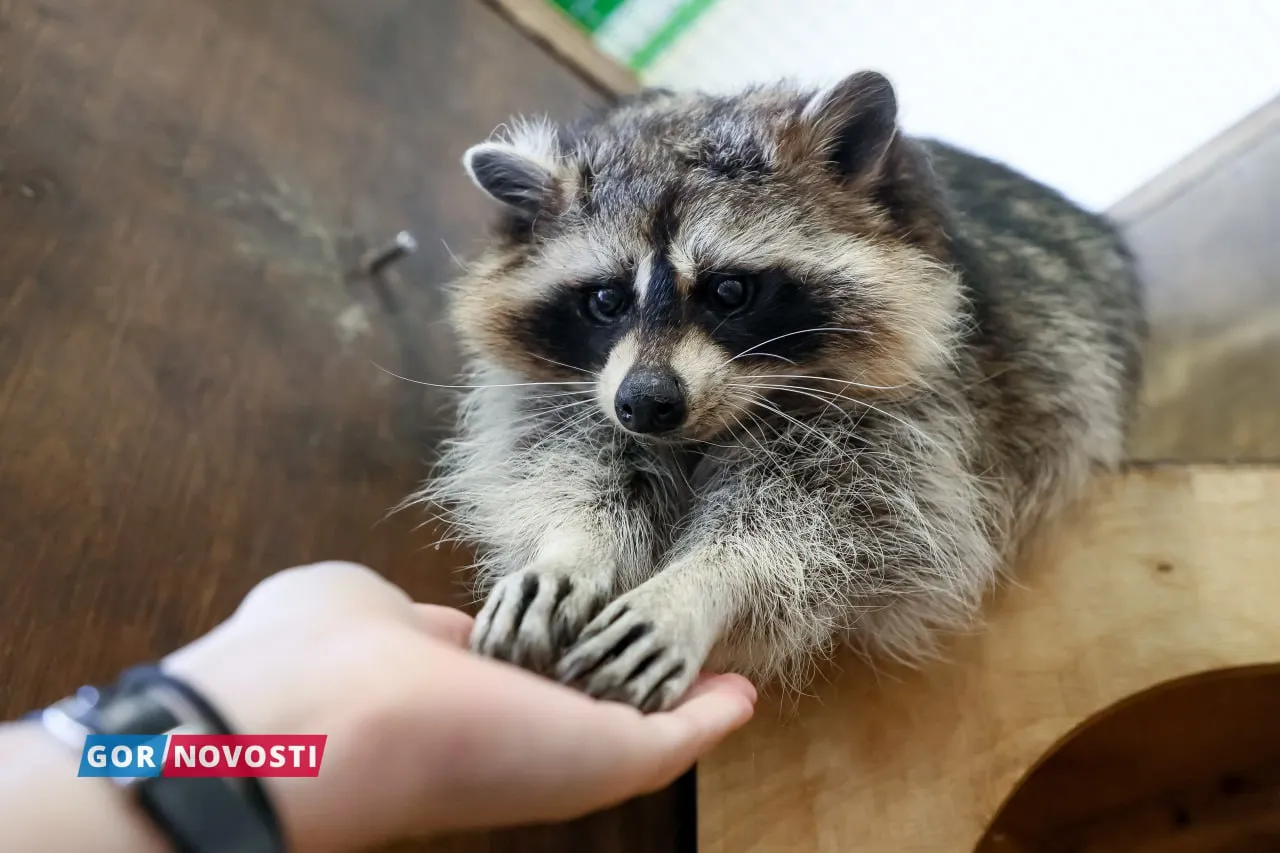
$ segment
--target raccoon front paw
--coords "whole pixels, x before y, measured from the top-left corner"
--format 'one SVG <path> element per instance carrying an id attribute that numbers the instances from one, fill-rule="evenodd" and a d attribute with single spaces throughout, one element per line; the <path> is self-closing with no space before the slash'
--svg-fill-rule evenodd
<path id="1" fill-rule="evenodd" d="M 600 609 L 607 591 L 603 584 L 553 571 L 531 568 L 505 577 L 496 584 L 475 621 L 470 643 L 474 652 L 505 661 L 547 675 L 561 653 Z"/>
<path id="2" fill-rule="evenodd" d="M 671 608 L 663 606 L 642 588 L 615 601 L 588 625 L 557 666 L 556 674 L 561 682 L 577 687 L 593 697 L 626 703 L 646 712 L 666 710 L 682 697 L 700 670 L 706 653 L 693 632 L 682 627 L 679 620 L 671 617 Z"/>

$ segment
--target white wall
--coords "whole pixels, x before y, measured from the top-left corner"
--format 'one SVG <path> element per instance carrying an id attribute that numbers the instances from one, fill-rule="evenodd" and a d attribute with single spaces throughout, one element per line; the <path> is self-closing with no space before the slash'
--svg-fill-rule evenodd
<path id="1" fill-rule="evenodd" d="M 884 71 L 896 84 L 907 130 L 940 137 L 1011 163 L 1096 210 L 1106 207 L 1280 93 L 1280 0 L 811 0 L 720 0 L 643 75 L 648 83 L 722 91 L 783 76 L 820 84 L 865 67 Z"/>

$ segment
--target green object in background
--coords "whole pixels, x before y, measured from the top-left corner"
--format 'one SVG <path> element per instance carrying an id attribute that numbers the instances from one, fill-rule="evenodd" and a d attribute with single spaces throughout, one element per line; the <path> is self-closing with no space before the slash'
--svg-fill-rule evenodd
<path id="1" fill-rule="evenodd" d="M 548 0 L 585 30 L 599 49 L 640 75 L 676 42 L 716 0 Z"/>
<path id="2" fill-rule="evenodd" d="M 610 15 L 627 0 L 550 0 L 558 7 L 590 33 L 596 32 Z"/>
<path id="3" fill-rule="evenodd" d="M 633 70 L 639 72 L 647 67 L 685 32 L 715 0 L 688 0 L 678 6 L 675 12 L 658 31 L 654 33 L 641 49 L 632 56 L 629 64 Z"/>

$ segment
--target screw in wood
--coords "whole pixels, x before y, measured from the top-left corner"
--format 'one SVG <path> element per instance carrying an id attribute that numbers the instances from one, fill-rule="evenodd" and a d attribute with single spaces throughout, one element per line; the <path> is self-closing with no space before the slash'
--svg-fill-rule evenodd
<path id="1" fill-rule="evenodd" d="M 376 248 L 366 253 L 361 262 L 360 267 L 367 275 L 374 276 L 379 274 L 392 264 L 411 254 L 417 250 L 418 244 L 415 238 L 407 231 L 400 231 L 394 239 L 382 247 Z"/>

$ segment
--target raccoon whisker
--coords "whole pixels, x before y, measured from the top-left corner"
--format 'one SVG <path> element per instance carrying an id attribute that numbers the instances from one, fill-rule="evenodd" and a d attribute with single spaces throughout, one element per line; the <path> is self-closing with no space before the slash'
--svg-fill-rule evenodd
<path id="1" fill-rule="evenodd" d="M 831 401 L 838 399 L 862 406 L 900 424 L 905 427 L 914 435 L 928 445 L 932 446 L 934 442 L 917 427 L 906 420 L 866 401 L 833 392 L 820 389 L 802 389 L 791 386 L 780 385 L 757 384 L 753 387 L 785 391 L 806 396 L 834 405 Z"/>
<path id="2" fill-rule="evenodd" d="M 536 399 L 542 396 L 555 396 L 569 394 L 592 394 L 594 389 L 591 387 L 576 387 L 560 391 L 556 391 L 548 395 L 544 395 L 534 394 L 530 396 L 524 396 L 523 399 Z M 593 386 L 597 383 L 587 383 L 587 385 Z M 578 385 L 577 382 L 568 384 Z"/>
<path id="3" fill-rule="evenodd" d="M 526 418 L 551 417 L 561 412 L 565 412 L 595 403 L 594 398 L 575 399 L 554 401 L 547 401 L 536 405 L 532 405 L 518 412 L 518 417 L 508 422 L 517 423 Z"/>
<path id="4" fill-rule="evenodd" d="M 808 452 L 805 441 L 799 439 L 796 434 L 797 429 L 803 435 L 815 438 L 829 448 L 832 452 L 831 458 L 820 469 L 831 475 L 833 466 L 842 465 L 857 470 L 862 470 L 862 460 L 868 453 L 864 450 L 846 447 L 838 443 L 829 435 L 793 417 L 780 409 L 765 398 L 757 395 L 756 403 L 765 410 L 787 421 L 790 425 L 786 431 L 775 425 L 770 425 L 774 431 L 776 441 L 784 445 L 789 444 L 793 450 L 785 457 L 788 464 L 794 466 L 796 456 L 802 453 Z M 850 413 L 839 410 L 848 417 Z"/>
<path id="5" fill-rule="evenodd" d="M 812 393 L 805 389 L 795 388 L 790 386 L 760 383 L 752 383 L 747 386 L 737 386 L 740 387 L 749 387 L 753 389 L 760 388 L 778 390 L 787 390 L 799 394 L 810 397 L 824 403 L 828 408 L 832 408 L 841 413 L 848 413 L 843 409 L 833 399 L 825 395 L 820 397 L 819 393 Z M 834 395 L 836 398 L 840 395 Z"/>
<path id="6" fill-rule="evenodd" d="M 593 389 L 575 389 L 572 390 L 547 394 L 535 395 L 522 398 L 525 402 L 541 401 L 577 395 L 588 395 L 585 399 L 593 399 Z"/>
<path id="7" fill-rule="evenodd" d="M 794 366 L 799 366 L 797 362 L 780 355 L 769 353 L 755 353 L 756 356 L 763 357 L 774 358 L 785 362 Z"/>
<path id="8" fill-rule="evenodd" d="M 470 271 L 466 263 L 459 259 L 458 257 L 449 246 L 447 242 L 442 237 L 441 243 L 454 264 L 458 266 L 461 271 L 468 274 Z"/>
<path id="9" fill-rule="evenodd" d="M 726 315 L 712 330 L 709 336 L 713 338 L 722 326 L 732 318 L 732 315 Z"/>
<path id="10" fill-rule="evenodd" d="M 782 435 L 777 427 L 767 423 L 758 417 L 750 408 L 757 402 L 747 396 L 740 396 L 739 401 L 745 404 L 741 413 L 747 417 L 752 425 L 760 428 L 762 439 L 766 430 L 772 430 L 776 439 Z M 749 427 L 743 426 L 740 420 L 735 415 L 735 420 L 742 431 L 743 436 L 751 439 L 764 458 L 774 460 L 779 454 L 766 451 L 759 438 L 752 434 Z M 784 470 L 779 466 L 779 470 Z"/>
<path id="11" fill-rule="evenodd" d="M 596 377 L 593 372 L 585 369 L 547 358 L 536 353 L 528 353 L 534 357 L 549 364 L 578 372 L 589 376 Z"/>
<path id="12" fill-rule="evenodd" d="M 864 407 L 869 410 L 898 423 L 928 446 L 936 446 L 936 442 L 911 422 L 871 403 L 857 398 L 818 389 L 801 389 L 785 386 L 778 386 L 777 390 L 789 391 L 795 393 L 799 393 L 819 399 L 824 395 L 833 399 L 841 399 Z"/>
<path id="13" fill-rule="evenodd" d="M 852 463 L 854 459 L 849 450 L 840 446 L 834 439 L 788 414 L 761 396 L 756 402 L 759 406 L 775 414 L 827 445 L 837 456 Z"/>
<path id="14" fill-rule="evenodd" d="M 723 450 L 735 450 L 739 448 L 734 445 L 719 444 L 709 439 L 702 439 L 691 437 L 682 439 L 686 442 L 708 447 L 713 447 Z M 719 457 L 707 454 L 709 458 L 719 461 L 727 461 Z M 721 425 L 727 428 L 726 423 Z"/>
<path id="15" fill-rule="evenodd" d="M 529 449 L 536 451 L 549 445 L 553 445 L 556 440 L 563 439 L 571 433 L 577 431 L 578 427 L 587 423 L 588 418 L 579 418 L 562 426 L 551 432 L 541 437 L 536 441 L 529 445 Z M 494 464 L 499 468 L 503 465 L 500 461 Z"/>
<path id="16" fill-rule="evenodd" d="M 745 403 L 744 413 L 754 425 L 758 425 L 762 434 L 767 430 L 773 434 L 773 441 L 781 445 L 773 452 L 765 451 L 757 440 L 756 445 L 764 458 L 772 461 L 780 474 L 787 475 L 787 468 L 782 466 L 782 459 L 786 459 L 787 465 L 795 461 L 796 453 L 801 451 L 800 443 L 786 433 L 776 424 L 772 424 L 756 415 L 750 408 L 765 399 L 752 392 L 748 394 L 739 394 L 736 399 Z M 791 446 L 791 452 L 783 456 L 787 446 Z"/>
<path id="17" fill-rule="evenodd" d="M 592 421 L 599 414 L 594 407 L 588 407 L 584 413 L 577 415 L 544 436 L 532 446 L 536 447 L 565 435 Z"/>
<path id="18" fill-rule="evenodd" d="M 753 402 L 770 412 L 776 414 L 800 429 L 824 442 L 838 455 L 847 461 L 853 461 L 846 450 L 838 445 L 834 440 L 806 424 L 790 416 L 775 406 L 762 396 L 753 393 Z M 797 442 L 788 461 L 792 461 L 801 448 Z M 778 430 L 778 437 L 782 438 L 782 433 Z"/>
<path id="19" fill-rule="evenodd" d="M 851 387 L 870 390 L 897 390 L 909 387 L 903 384 L 891 386 L 883 386 L 860 383 L 853 380 L 805 374 L 783 375 L 756 375 L 751 378 L 773 379 L 810 380 L 832 382 Z"/>
<path id="20" fill-rule="evenodd" d="M 961 386 L 962 390 L 969 391 L 989 383 L 1002 376 L 1016 370 L 1014 366 L 1010 365 L 983 376 L 974 382 L 965 384 Z"/>
<path id="21" fill-rule="evenodd" d="M 787 471 L 777 453 L 771 453 L 764 448 L 762 441 L 751 434 L 750 429 L 742 425 L 740 421 L 735 414 L 734 419 L 742 430 L 744 436 L 751 439 L 760 453 L 760 457 L 777 469 L 780 475 L 786 476 Z M 748 409 L 742 410 L 753 424 L 761 427 L 762 433 L 767 425 Z"/>
<path id="22" fill-rule="evenodd" d="M 563 412 L 570 415 L 567 419 L 555 425 L 553 430 L 541 436 L 531 447 L 537 447 L 549 441 L 562 437 L 588 421 L 597 414 L 593 398 L 568 402 L 526 413 L 518 417 L 505 421 L 510 426 L 525 430 L 542 419 L 551 417 L 558 413 Z M 507 462 L 502 459 L 495 459 L 490 465 L 500 468 Z M 570 413 L 567 411 L 581 406 L 587 406 L 583 411 Z"/>
<path id="23" fill-rule="evenodd" d="M 784 383 L 808 379 L 835 383 L 843 387 L 842 391 L 853 389 L 873 391 L 892 391 L 912 387 L 906 384 L 900 384 L 892 386 L 884 386 L 861 383 L 854 380 L 811 375 L 797 374 L 799 375 L 752 375 L 751 380 L 762 379 L 778 380 Z M 799 393 L 800 388 L 817 394 L 832 395 L 845 399 L 849 399 L 865 406 L 872 405 L 864 400 L 837 393 L 824 388 L 804 385 L 789 385 L 786 387 Z M 932 391 L 933 387 L 929 382 L 918 383 L 926 390 Z"/>
<path id="24" fill-rule="evenodd" d="M 852 413 L 847 409 L 839 405 L 836 401 L 843 400 L 867 406 L 871 405 L 858 400 L 829 392 L 821 392 L 782 385 L 756 383 L 750 386 L 753 389 L 764 389 L 789 392 L 810 398 L 822 403 L 829 409 L 833 409 L 844 419 L 852 418 Z"/>
<path id="25" fill-rule="evenodd" d="M 735 438 L 739 435 L 744 435 L 748 432 L 748 428 L 743 423 L 736 413 L 731 412 L 729 415 L 733 420 L 735 425 L 739 431 L 738 433 L 730 433 L 730 436 Z M 741 443 L 737 446 L 741 447 Z"/>
<path id="26" fill-rule="evenodd" d="M 835 454 L 836 459 L 852 466 L 859 467 L 856 452 L 838 445 L 831 437 L 802 422 L 783 411 L 765 398 L 761 396 L 757 402 L 764 408 L 780 416 L 809 435 L 816 437 L 830 448 Z M 793 452 L 787 459 L 791 462 L 804 448 L 800 442 L 794 442 Z M 832 403 L 827 404 L 846 416 L 849 414 Z M 786 438 L 780 430 L 778 438 Z"/>
<path id="27" fill-rule="evenodd" d="M 704 439 L 692 439 L 687 439 L 689 443 L 708 448 L 715 448 L 719 450 L 731 451 L 741 449 L 737 446 L 721 444 Z M 731 461 L 731 457 L 723 455 L 719 455 L 708 450 L 702 451 L 704 457 L 721 464 L 729 464 Z"/>
<path id="28" fill-rule="evenodd" d="M 754 353 L 753 351 L 784 338 L 797 335 L 824 332 L 836 332 L 856 334 L 871 334 L 866 330 L 832 327 L 820 327 L 794 331 L 783 334 L 767 340 L 748 348 L 729 359 L 730 362 Z"/>
<path id="29" fill-rule="evenodd" d="M 522 402 L 533 404 L 530 410 L 524 411 L 517 416 L 504 419 L 503 422 L 510 426 L 524 425 L 563 411 L 594 403 L 594 396 L 587 396 L 580 399 L 556 399 L 577 395 L 590 394 L 590 390 L 573 390 L 554 394 L 538 395 L 522 398 Z"/>
<path id="30" fill-rule="evenodd" d="M 403 376 L 385 368 L 375 362 L 371 362 L 378 369 L 393 377 L 409 383 L 444 390 L 475 390 L 486 389 L 543 386 L 582 385 L 594 385 L 595 381 L 568 381 L 560 380 L 554 381 L 475 385 L 449 385 L 432 383 Z"/>
<path id="31" fill-rule="evenodd" d="M 580 413 L 575 413 L 574 417 L 563 425 L 564 428 L 575 428 L 587 423 L 593 423 L 596 425 L 604 425 L 608 423 L 607 419 L 591 399 L 590 404 Z"/>
<path id="32" fill-rule="evenodd" d="M 737 413 L 731 413 L 731 416 L 740 431 L 740 435 L 745 438 L 750 438 L 754 443 L 764 458 L 771 459 L 775 456 L 769 453 L 751 432 L 750 428 L 743 424 Z M 748 417 L 754 425 L 764 426 L 746 406 L 739 412 Z M 740 396 L 738 400 L 749 404 L 753 402 L 744 396 Z"/>
<path id="33" fill-rule="evenodd" d="M 792 461 L 797 453 L 802 449 L 802 443 L 796 440 L 792 427 L 787 425 L 780 425 L 770 420 L 760 418 L 757 412 L 751 411 L 752 418 L 761 425 L 762 430 L 769 430 L 775 440 L 784 451 L 789 446 L 792 452 L 786 456 L 788 462 Z M 757 406 L 772 414 L 779 414 L 785 417 L 785 413 L 778 412 L 763 395 L 753 392 L 741 398 L 748 403 L 748 407 Z"/>
<path id="34" fill-rule="evenodd" d="M 555 415 L 585 405 L 592 405 L 595 401 L 591 397 L 579 400 L 573 400 L 535 409 L 508 422 L 515 424 L 545 416 Z"/>
<path id="35" fill-rule="evenodd" d="M 694 488 L 688 477 L 683 465 L 677 463 L 670 467 L 674 470 L 687 490 L 688 495 L 694 495 Z"/>

